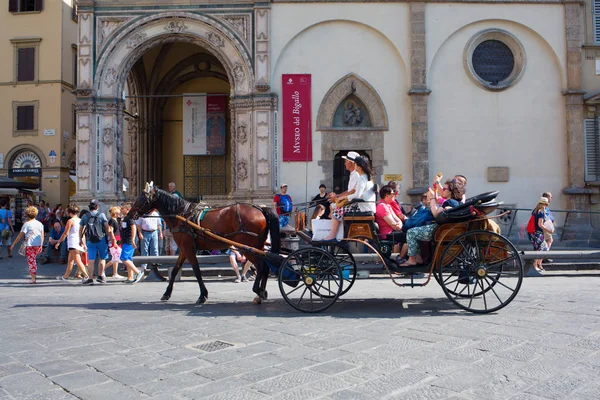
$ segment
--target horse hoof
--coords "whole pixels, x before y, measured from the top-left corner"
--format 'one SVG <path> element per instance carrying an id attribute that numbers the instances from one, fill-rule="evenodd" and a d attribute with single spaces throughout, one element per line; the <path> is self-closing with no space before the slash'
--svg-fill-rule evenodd
<path id="1" fill-rule="evenodd" d="M 207 297 L 201 296 L 201 298 L 200 296 L 196 302 L 196 305 L 204 304 L 207 300 Z"/>
<path id="2" fill-rule="evenodd" d="M 260 304 L 262 303 L 262 299 L 258 296 L 256 296 L 253 300 L 253 304 L 261 305 Z"/>
<path id="3" fill-rule="evenodd" d="M 170 299 L 170 296 L 166 295 L 164 295 L 161 297 L 161 301 L 166 301 Z"/>

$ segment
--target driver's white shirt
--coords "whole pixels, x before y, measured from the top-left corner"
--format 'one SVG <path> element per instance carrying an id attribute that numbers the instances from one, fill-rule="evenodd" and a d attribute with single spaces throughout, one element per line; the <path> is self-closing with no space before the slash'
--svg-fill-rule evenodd
<path id="1" fill-rule="evenodd" d="M 348 191 L 355 190 L 356 190 L 360 177 L 359 173 L 355 170 L 350 173 L 350 176 L 348 186 Z M 352 200 L 352 199 L 357 197 L 357 193 L 352 194 L 348 195 L 348 200 Z"/>

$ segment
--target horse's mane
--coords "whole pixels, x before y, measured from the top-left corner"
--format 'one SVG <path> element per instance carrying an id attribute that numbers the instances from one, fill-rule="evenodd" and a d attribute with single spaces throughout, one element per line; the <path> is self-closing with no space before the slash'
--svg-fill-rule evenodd
<path id="1" fill-rule="evenodd" d="M 192 212 L 197 208 L 199 204 L 190 202 L 182 198 L 172 194 L 166 191 L 157 188 L 155 191 L 155 195 L 165 209 L 167 215 L 179 215 L 187 217 Z"/>

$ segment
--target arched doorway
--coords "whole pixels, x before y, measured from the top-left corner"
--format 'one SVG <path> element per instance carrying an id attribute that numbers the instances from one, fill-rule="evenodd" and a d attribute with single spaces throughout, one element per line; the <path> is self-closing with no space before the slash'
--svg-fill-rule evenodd
<path id="1" fill-rule="evenodd" d="M 140 181 L 151 180 L 165 188 L 169 182 L 175 182 L 179 191 L 190 201 L 198 201 L 207 196 L 226 196 L 231 186 L 231 168 L 232 160 L 231 121 L 229 104 L 231 88 L 225 68 L 209 51 L 192 43 L 178 42 L 157 45 L 146 52 L 133 66 L 127 82 L 125 117 L 128 140 L 124 141 L 124 155 L 123 178 L 128 182 Z M 202 119 L 193 135 L 187 133 L 196 119 Z M 135 172 L 142 172 L 136 177 Z"/>
<path id="2" fill-rule="evenodd" d="M 250 51 L 230 28 L 204 15 L 181 12 L 162 12 L 145 17 L 121 22 L 118 30 L 111 30 L 108 39 L 103 37 L 94 77 L 89 90 L 78 89 L 78 137 L 77 200 L 94 197 L 108 201 L 138 194 L 145 181 L 153 181 L 165 187 L 169 181 L 174 181 L 189 200 L 220 200 L 239 199 L 264 202 L 273 194 L 274 141 L 271 128 L 277 104 L 276 96 L 267 92 L 269 85 L 255 85 L 255 74 Z M 216 119 L 207 111 L 224 138 L 225 151 L 218 154 L 185 154 L 184 135 L 183 97 L 192 93 L 191 99 L 210 99 L 206 94 L 225 99 Z M 218 129 L 209 129 L 206 135 L 210 142 Z M 129 190 L 123 193 L 123 180 L 129 182 Z M 88 21 L 82 15 L 79 21 Z M 207 120 L 206 128 L 212 127 Z M 80 34 L 80 41 L 86 38 Z"/>

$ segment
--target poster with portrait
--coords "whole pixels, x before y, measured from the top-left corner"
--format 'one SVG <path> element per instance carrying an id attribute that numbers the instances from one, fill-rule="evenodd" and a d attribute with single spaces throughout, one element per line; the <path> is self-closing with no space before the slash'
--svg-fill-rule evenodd
<path id="1" fill-rule="evenodd" d="M 184 94 L 183 99 L 183 155 L 224 155 L 226 151 L 226 96 L 213 96 L 201 94 Z"/>

